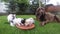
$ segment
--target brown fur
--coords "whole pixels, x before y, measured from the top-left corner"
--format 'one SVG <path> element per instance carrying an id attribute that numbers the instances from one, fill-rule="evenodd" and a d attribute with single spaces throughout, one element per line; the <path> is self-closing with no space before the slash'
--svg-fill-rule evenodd
<path id="1" fill-rule="evenodd" d="M 41 24 L 42 26 L 48 23 L 49 22 L 55 21 L 60 22 L 60 18 L 59 17 L 55 15 L 50 13 L 51 12 L 45 12 L 45 9 L 43 8 L 38 8 L 36 13 L 36 17 L 40 22 L 41 20 Z M 40 15 L 37 15 L 38 14 Z M 42 15 L 43 15 L 43 16 L 42 17 Z"/>

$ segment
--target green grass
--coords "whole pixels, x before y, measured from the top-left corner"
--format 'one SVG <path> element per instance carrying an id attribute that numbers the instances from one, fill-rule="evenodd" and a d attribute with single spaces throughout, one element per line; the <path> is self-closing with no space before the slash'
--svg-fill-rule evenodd
<path id="1" fill-rule="evenodd" d="M 11 27 L 7 21 L 7 16 L 0 16 L 0 34 L 60 34 L 60 23 L 53 22 L 49 23 L 42 27 L 43 26 L 40 26 L 38 21 L 36 19 L 35 21 L 35 25 L 36 27 L 34 29 L 30 30 L 22 30 L 15 27 Z M 33 15 L 19 15 L 16 17 L 26 18 L 30 18 L 31 17 L 35 18 L 35 16 Z"/>

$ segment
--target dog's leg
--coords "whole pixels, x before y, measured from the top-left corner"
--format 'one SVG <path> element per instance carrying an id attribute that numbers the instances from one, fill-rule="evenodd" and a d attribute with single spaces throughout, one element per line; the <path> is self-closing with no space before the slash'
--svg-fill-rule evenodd
<path id="1" fill-rule="evenodd" d="M 43 22 L 40 23 L 42 27 L 43 26 L 45 25 L 45 24 L 44 20 Z"/>
<path id="2" fill-rule="evenodd" d="M 41 25 L 42 26 L 43 26 L 49 22 L 49 20 L 45 20 L 47 21 L 44 21 L 40 23 Z"/>
<path id="3" fill-rule="evenodd" d="M 56 16 L 53 17 L 55 18 L 57 22 L 60 22 L 60 18 Z"/>

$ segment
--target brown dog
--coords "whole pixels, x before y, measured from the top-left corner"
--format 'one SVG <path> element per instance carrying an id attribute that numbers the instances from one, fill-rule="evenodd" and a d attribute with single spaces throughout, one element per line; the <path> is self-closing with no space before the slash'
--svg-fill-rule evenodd
<path id="1" fill-rule="evenodd" d="M 60 22 L 60 18 L 59 17 L 55 15 L 50 13 L 51 12 L 46 12 L 44 8 L 40 7 L 42 8 L 38 8 L 36 14 L 36 19 L 37 19 L 42 22 L 41 23 L 42 26 L 48 23 L 48 22 L 55 21 Z"/>

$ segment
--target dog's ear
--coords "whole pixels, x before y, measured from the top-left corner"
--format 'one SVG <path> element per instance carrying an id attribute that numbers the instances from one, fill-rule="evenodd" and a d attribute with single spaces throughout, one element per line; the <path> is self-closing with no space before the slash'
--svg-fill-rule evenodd
<path id="1" fill-rule="evenodd" d="M 39 12 L 40 8 L 41 7 L 37 8 L 36 12 Z"/>
<path id="2" fill-rule="evenodd" d="M 24 24 L 26 19 L 21 20 L 21 24 L 22 22 Z"/>

